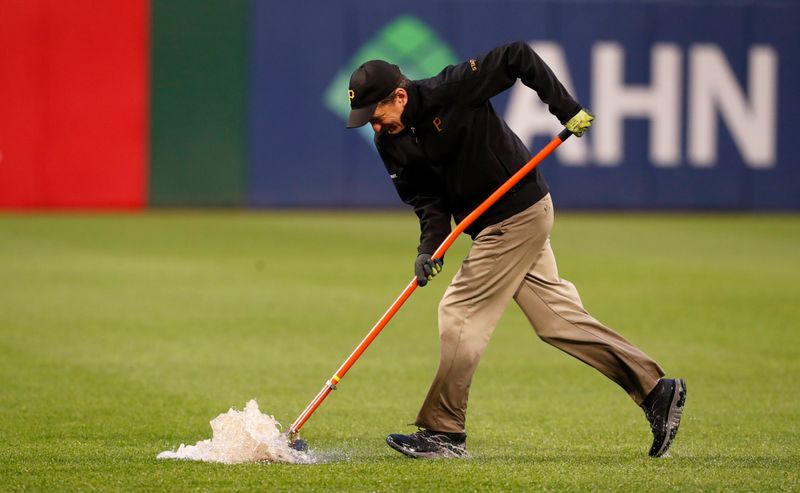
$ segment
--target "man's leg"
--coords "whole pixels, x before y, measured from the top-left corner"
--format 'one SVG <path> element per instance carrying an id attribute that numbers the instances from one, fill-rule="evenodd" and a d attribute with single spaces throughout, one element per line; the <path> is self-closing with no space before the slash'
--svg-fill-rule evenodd
<path id="1" fill-rule="evenodd" d="M 528 318 L 541 339 L 593 367 L 618 384 L 640 405 L 664 374 L 660 366 L 648 356 L 620 335 L 593 318 L 584 308 L 575 286 L 571 283 L 559 277 L 554 255 L 548 238 L 543 247 L 540 255 L 517 289 L 514 298 Z"/>
<path id="2" fill-rule="evenodd" d="M 548 239 L 537 261 L 525 276 L 514 297 L 529 319 L 540 338 L 595 368 L 622 387 L 644 411 L 653 433 L 653 442 L 649 451 L 649 456 L 660 457 L 666 454 L 678 430 L 686 398 L 686 385 L 682 379 L 666 379 L 660 366 L 652 359 L 621 336 L 603 325 L 586 312 L 574 285 L 559 277 L 554 256 Z"/>
<path id="3" fill-rule="evenodd" d="M 439 306 L 440 354 L 439 368 L 416 420 L 418 427 L 440 432 L 463 433 L 465 429 L 465 417 L 469 390 L 473 374 L 500 317 L 529 268 L 539 255 L 552 227 L 553 214 L 552 203 L 548 195 L 528 209 L 496 225 L 488 227 L 477 236 L 468 255 L 446 292 Z"/>

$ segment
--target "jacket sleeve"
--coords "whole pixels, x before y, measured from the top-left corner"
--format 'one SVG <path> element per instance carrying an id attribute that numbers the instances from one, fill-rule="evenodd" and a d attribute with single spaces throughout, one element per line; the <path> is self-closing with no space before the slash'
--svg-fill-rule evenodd
<path id="1" fill-rule="evenodd" d="M 461 64 L 448 66 L 437 77 L 443 98 L 452 102 L 475 106 L 481 105 L 490 98 L 508 89 L 518 80 L 535 91 L 543 102 L 548 105 L 550 111 L 563 125 L 581 109 L 580 105 L 574 100 L 549 67 L 527 43 L 521 41 L 498 47 L 479 57 Z"/>
<path id="2" fill-rule="evenodd" d="M 387 170 L 402 201 L 412 207 L 420 222 L 420 237 L 418 249 L 418 253 L 433 254 L 436 249 L 444 240 L 451 231 L 451 215 L 444 201 L 443 184 L 440 177 L 432 172 L 424 172 L 418 168 L 411 166 L 400 167 L 391 157 L 389 153 L 379 145 L 377 139 L 375 144 Z"/>

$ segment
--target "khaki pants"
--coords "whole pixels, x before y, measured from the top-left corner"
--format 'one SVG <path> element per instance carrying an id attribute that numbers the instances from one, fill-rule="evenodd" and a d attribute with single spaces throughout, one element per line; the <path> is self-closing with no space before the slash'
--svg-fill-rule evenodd
<path id="1" fill-rule="evenodd" d="M 500 223 L 485 228 L 476 238 L 465 260 L 449 286 L 439 306 L 440 356 L 439 368 L 417 418 L 416 425 L 429 430 L 445 432 L 464 432 L 468 394 L 474 372 L 499 319 L 512 297 L 521 308 L 541 339 L 595 368 L 622 387 L 639 405 L 664 373 L 658 364 L 621 336 L 594 319 L 584 308 L 575 286 L 559 277 L 549 237 L 553 222 L 553 204 L 548 194 L 534 205 Z"/>

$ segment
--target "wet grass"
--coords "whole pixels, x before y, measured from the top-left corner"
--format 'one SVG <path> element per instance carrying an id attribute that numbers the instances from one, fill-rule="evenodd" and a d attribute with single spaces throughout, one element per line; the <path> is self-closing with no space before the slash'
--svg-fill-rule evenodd
<path id="1" fill-rule="evenodd" d="M 250 397 L 288 426 L 410 279 L 418 229 L 411 213 L 226 213 L 160 212 L 137 215 L 0 215 L 0 476 L 4 490 L 97 491 L 129 490 L 320 491 L 542 490 L 557 491 L 795 491 L 799 489 L 800 351 L 800 216 L 560 214 L 552 237 L 562 275 L 576 284 L 589 311 L 651 354 L 673 375 L 687 379 L 689 395 L 684 421 L 669 459 L 648 459 L 649 433 L 643 415 L 621 390 L 594 371 L 539 341 L 513 304 L 502 319 L 473 382 L 468 427 L 471 459 L 456 461 L 418 461 L 402 458 L 383 444 L 385 434 L 408 430 L 435 369 L 438 354 L 435 307 L 469 243 L 462 238 L 448 255 L 443 276 L 415 294 L 303 430 L 303 436 L 326 460 L 310 467 L 280 464 L 225 465 L 155 460 L 157 452 L 210 437 L 209 420 L 232 406 L 241 408 Z"/>

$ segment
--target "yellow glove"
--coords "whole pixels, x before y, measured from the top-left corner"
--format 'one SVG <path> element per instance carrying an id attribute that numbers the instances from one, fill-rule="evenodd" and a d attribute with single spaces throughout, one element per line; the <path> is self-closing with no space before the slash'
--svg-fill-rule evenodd
<path id="1" fill-rule="evenodd" d="M 591 126 L 594 116 L 582 109 L 578 113 L 571 118 L 565 125 L 568 130 L 577 137 L 581 137 L 586 130 Z"/>

